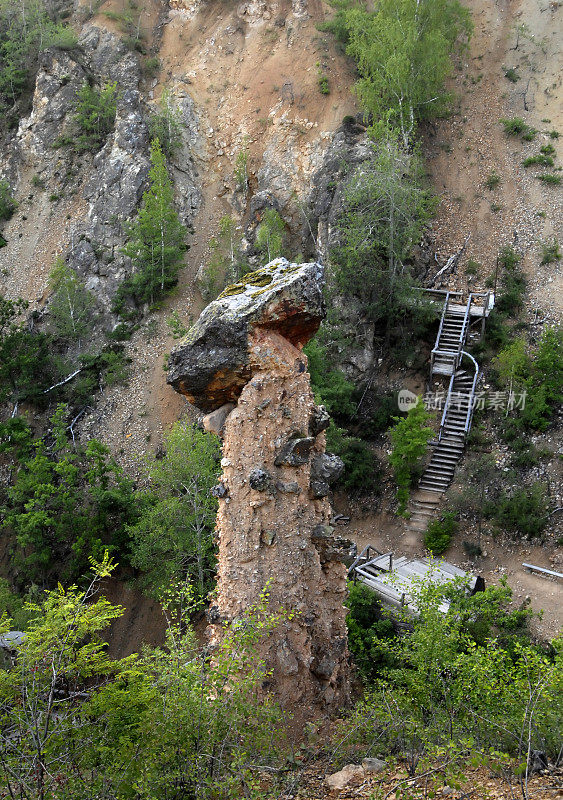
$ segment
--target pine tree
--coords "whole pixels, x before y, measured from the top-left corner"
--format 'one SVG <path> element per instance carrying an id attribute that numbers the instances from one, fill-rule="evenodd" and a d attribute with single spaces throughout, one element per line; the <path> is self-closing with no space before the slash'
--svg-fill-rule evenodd
<path id="1" fill-rule="evenodd" d="M 118 312 L 122 311 L 124 298 L 131 295 L 137 304 L 148 303 L 152 304 L 162 297 L 175 285 L 182 262 L 182 255 L 186 248 L 185 241 L 185 230 L 174 207 L 174 197 L 173 186 L 167 170 L 165 156 L 157 137 L 151 144 L 151 159 L 152 167 L 149 173 L 150 186 L 143 196 L 142 206 L 136 220 L 128 227 L 129 241 L 123 251 L 132 260 L 134 272 L 120 287 L 114 308 Z"/>

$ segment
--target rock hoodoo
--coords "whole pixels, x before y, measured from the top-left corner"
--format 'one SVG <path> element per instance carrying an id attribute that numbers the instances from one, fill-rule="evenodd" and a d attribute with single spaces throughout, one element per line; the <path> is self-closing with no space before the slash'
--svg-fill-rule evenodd
<path id="1" fill-rule="evenodd" d="M 294 264 L 279 258 L 229 288 L 202 313 L 201 317 L 171 355 L 169 382 L 203 410 L 213 412 L 207 419 L 219 417 L 224 440 L 218 516 L 219 554 L 217 610 L 222 620 L 233 620 L 258 597 L 268 582 L 272 608 L 283 607 L 297 614 L 279 625 L 262 645 L 261 654 L 273 676 L 267 680 L 283 705 L 298 705 L 304 710 L 340 704 L 349 696 L 344 601 L 347 574 L 330 526 L 329 484 L 343 470 L 339 458 L 325 454 L 326 411 L 314 405 L 306 359 L 301 349 L 317 329 L 324 314 L 322 295 L 322 268 L 316 263 Z M 214 418 L 207 427 L 218 426 Z"/>

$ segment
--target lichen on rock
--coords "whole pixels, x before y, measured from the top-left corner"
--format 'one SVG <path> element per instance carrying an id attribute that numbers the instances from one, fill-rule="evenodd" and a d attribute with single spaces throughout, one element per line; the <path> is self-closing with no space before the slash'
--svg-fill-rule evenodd
<path id="1" fill-rule="evenodd" d="M 260 368 L 262 355 L 249 349 L 250 334 L 253 330 L 261 328 L 277 332 L 297 347 L 302 347 L 317 330 L 325 313 L 322 292 L 322 269 L 318 263 L 292 264 L 282 257 L 271 262 L 262 269 L 248 275 L 232 287 L 228 287 L 218 299 L 209 304 L 193 327 L 170 355 L 168 381 L 173 387 L 201 409 L 210 412 L 226 403 L 235 401 L 256 369 Z"/>

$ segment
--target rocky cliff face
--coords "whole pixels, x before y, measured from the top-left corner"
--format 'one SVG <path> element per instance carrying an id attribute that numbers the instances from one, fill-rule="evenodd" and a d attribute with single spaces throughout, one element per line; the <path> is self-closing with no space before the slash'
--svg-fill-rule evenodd
<path id="1" fill-rule="evenodd" d="M 316 330 L 324 314 L 320 281 L 323 273 L 318 263 L 295 265 L 280 258 L 251 276 L 248 282 L 229 288 L 219 300 L 209 305 L 192 331 L 172 354 L 169 382 L 208 411 L 229 400 L 238 404 L 226 417 L 217 526 L 219 540 L 218 619 L 231 621 L 258 598 L 267 585 L 272 609 L 284 608 L 296 615 L 280 624 L 261 645 L 261 655 L 272 674 L 264 687 L 273 689 L 282 704 L 301 707 L 305 712 L 342 704 L 349 694 L 344 603 L 346 571 L 336 552 L 330 524 L 329 483 L 342 472 L 341 460 L 325 453 L 326 412 L 315 405 L 302 346 Z M 214 625 L 211 636 L 220 636 L 220 625 Z"/>

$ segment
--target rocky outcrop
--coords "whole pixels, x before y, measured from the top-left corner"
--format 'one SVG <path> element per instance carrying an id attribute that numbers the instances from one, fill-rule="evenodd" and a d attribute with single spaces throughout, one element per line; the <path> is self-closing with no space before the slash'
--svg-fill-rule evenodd
<path id="1" fill-rule="evenodd" d="M 325 454 L 326 412 L 315 405 L 302 347 L 318 327 L 324 312 L 321 295 L 322 268 L 316 263 L 296 265 L 280 259 L 248 277 L 248 283 L 229 288 L 222 297 L 210 305 L 171 357 L 170 383 L 205 409 L 216 409 L 228 398 L 238 402 L 233 410 L 222 408 L 220 423 L 224 436 L 221 483 L 214 492 L 219 499 L 217 526 L 219 541 L 218 581 L 214 621 L 233 621 L 268 588 L 272 610 L 285 609 L 293 615 L 281 622 L 260 645 L 260 655 L 271 673 L 263 687 L 274 691 L 281 703 L 305 714 L 339 705 L 348 699 L 348 672 L 344 602 L 347 571 L 331 545 L 330 505 L 326 497 L 329 481 L 343 469 L 340 460 Z M 221 635 L 221 625 L 211 627 L 212 640 Z"/>
<path id="2" fill-rule="evenodd" d="M 277 332 L 298 347 L 303 346 L 317 330 L 324 315 L 320 265 L 313 263 L 296 265 L 280 257 L 259 271 L 246 275 L 241 282 L 227 288 L 220 297 L 206 308 L 195 325 L 170 355 L 168 382 L 197 406 L 206 411 L 212 411 L 224 404 L 236 400 L 254 372 L 263 368 L 267 357 L 251 334 L 261 328 Z"/>

